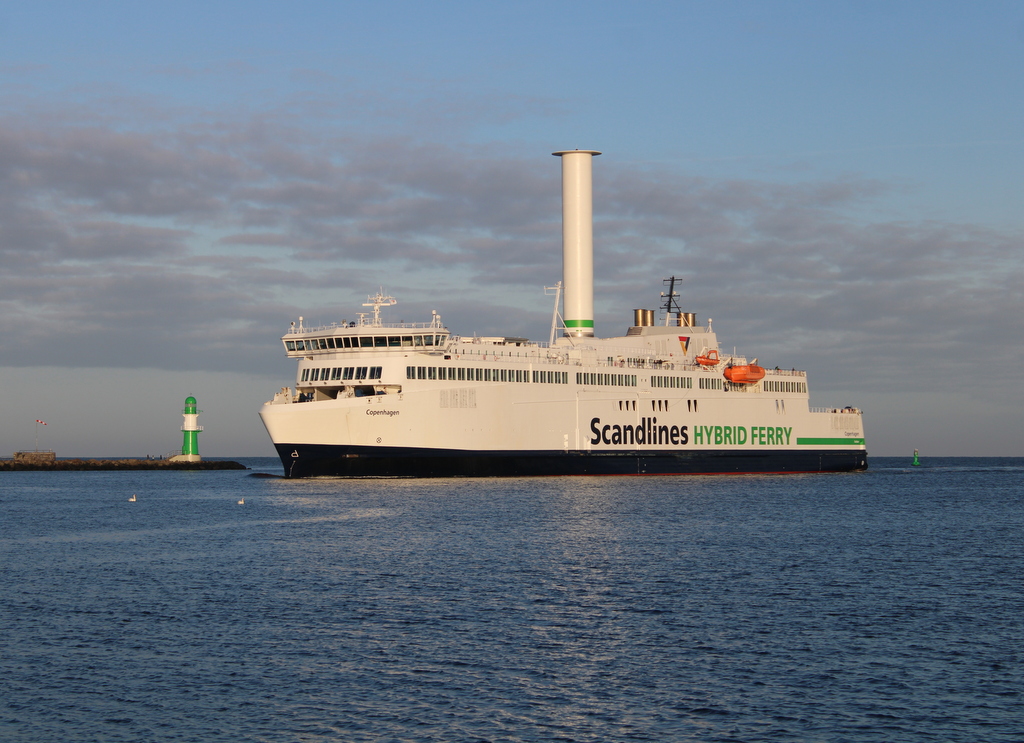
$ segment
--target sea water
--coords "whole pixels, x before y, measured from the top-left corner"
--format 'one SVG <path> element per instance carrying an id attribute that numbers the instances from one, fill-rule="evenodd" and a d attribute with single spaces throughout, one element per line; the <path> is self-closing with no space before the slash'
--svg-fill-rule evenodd
<path id="1" fill-rule="evenodd" d="M 276 459 L 243 460 L 252 470 L 215 472 L 13 472 L 0 475 L 0 741 L 899 741 L 1024 741 L 1024 459 L 924 459 L 918 468 L 907 459 L 873 459 L 870 471 L 842 475 L 420 480 L 284 480 Z"/>

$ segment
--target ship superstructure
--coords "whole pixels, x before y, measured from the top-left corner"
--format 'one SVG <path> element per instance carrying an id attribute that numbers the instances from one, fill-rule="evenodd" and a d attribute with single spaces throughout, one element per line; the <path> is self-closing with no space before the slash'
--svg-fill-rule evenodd
<path id="1" fill-rule="evenodd" d="M 544 343 L 516 337 L 465 337 L 450 334 L 436 311 L 427 323 L 387 323 L 380 312 L 397 301 L 381 291 L 368 299 L 358 321 L 307 329 L 301 319 L 281 338 L 287 355 L 298 360 L 295 386 L 282 388 L 259 412 L 289 476 L 490 476 L 848 471 L 867 468 L 867 457 L 861 411 L 851 408 L 810 409 L 805 371 L 761 367 L 756 360 L 722 352 L 710 320 L 698 325 L 695 314 L 680 311 L 673 277 L 662 294 L 664 320 L 655 325 L 655 310 L 637 309 L 624 337 L 602 338 L 594 336 L 591 217 L 591 161 L 596 151 L 559 151 L 563 168 L 563 250 L 564 310 L 561 336 Z"/>

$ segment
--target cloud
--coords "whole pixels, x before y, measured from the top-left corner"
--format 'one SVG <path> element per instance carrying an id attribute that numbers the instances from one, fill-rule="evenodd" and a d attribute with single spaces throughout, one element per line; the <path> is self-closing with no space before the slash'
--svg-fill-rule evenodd
<path id="1" fill-rule="evenodd" d="M 8 364 L 257 370 L 289 318 L 320 311 L 352 316 L 365 294 L 382 284 L 404 286 L 403 313 L 439 308 L 455 332 L 505 333 L 546 339 L 550 308 L 541 291 L 560 275 L 560 168 L 547 152 L 525 154 L 484 145 L 443 145 L 408 136 L 343 134 L 272 117 L 170 120 L 162 127 L 130 128 L 68 115 L 0 119 L 0 303 L 9 321 L 0 339 Z M 977 368 L 972 349 L 984 346 L 991 382 L 1010 383 L 1022 361 L 1017 326 L 1022 310 L 1021 234 L 973 224 L 864 221 L 862 207 L 887 197 L 886 183 L 854 177 L 786 184 L 754 179 L 716 179 L 685 171 L 623 163 L 606 156 L 595 162 L 596 270 L 599 332 L 612 335 L 625 329 L 631 308 L 656 305 L 661 277 L 678 275 L 685 309 L 713 316 L 725 342 L 773 364 L 805 364 L 823 370 L 828 384 L 911 389 L 925 380 L 936 389 L 952 389 Z"/>

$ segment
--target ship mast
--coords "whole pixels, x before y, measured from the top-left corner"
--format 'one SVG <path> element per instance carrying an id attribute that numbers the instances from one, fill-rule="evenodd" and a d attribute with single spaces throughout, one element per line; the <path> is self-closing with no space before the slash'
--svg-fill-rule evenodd
<path id="1" fill-rule="evenodd" d="M 551 296 L 553 292 L 555 299 L 549 341 L 549 345 L 554 345 L 557 323 L 559 315 L 558 312 L 562 289 L 562 282 L 560 281 L 553 287 L 545 287 L 545 295 Z"/>
<path id="2" fill-rule="evenodd" d="M 661 295 L 664 299 L 664 304 L 661 308 L 665 313 L 665 327 L 669 326 L 673 312 L 678 317 L 682 315 L 681 307 L 678 302 L 679 293 L 675 292 L 674 287 L 678 280 L 674 275 L 667 279 L 663 279 L 663 283 L 669 285 L 668 292 L 661 292 Z"/>

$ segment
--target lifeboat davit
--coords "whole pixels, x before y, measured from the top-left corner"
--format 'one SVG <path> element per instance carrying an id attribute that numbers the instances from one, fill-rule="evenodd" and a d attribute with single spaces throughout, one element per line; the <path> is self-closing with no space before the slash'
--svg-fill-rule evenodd
<path id="1" fill-rule="evenodd" d="M 717 366 L 720 362 L 719 354 L 717 349 L 710 349 L 695 358 L 696 363 L 702 366 Z"/>
<path id="2" fill-rule="evenodd" d="M 763 378 L 766 372 L 764 368 L 755 364 L 749 364 L 747 365 L 734 365 L 726 367 L 723 373 L 726 379 L 731 382 L 737 384 L 752 384 L 757 382 Z"/>

